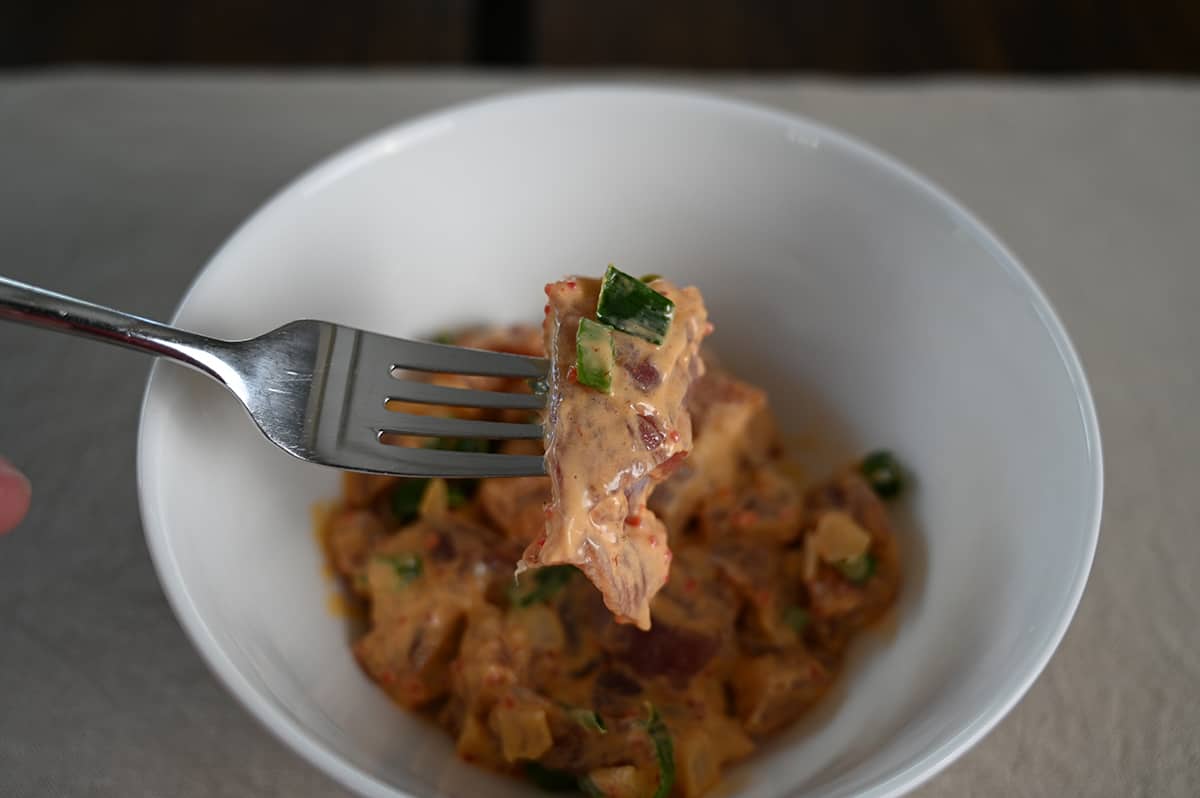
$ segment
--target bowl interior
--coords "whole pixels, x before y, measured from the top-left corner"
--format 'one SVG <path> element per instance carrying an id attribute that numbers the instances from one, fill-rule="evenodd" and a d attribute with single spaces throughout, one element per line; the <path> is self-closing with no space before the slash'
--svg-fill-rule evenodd
<path id="1" fill-rule="evenodd" d="M 594 89 L 521 96 L 451 111 L 375 136 L 306 175 L 250 221 L 211 262 L 192 288 L 176 319 L 182 326 L 223 337 L 248 337 L 295 318 L 321 318 L 397 335 L 420 335 L 465 322 L 538 320 L 544 281 L 566 273 L 598 273 L 611 261 L 634 273 L 659 272 L 702 287 L 716 325 L 714 349 L 739 375 L 765 385 L 788 432 L 895 449 L 917 476 L 904 510 L 907 581 L 895 620 L 859 644 L 839 689 L 811 721 L 776 740 L 728 777 L 725 795 L 893 795 L 931 775 L 994 724 L 1036 676 L 1061 636 L 1082 590 L 1095 542 L 1100 486 L 1096 424 L 1079 367 L 1048 306 L 1008 254 L 962 210 L 918 178 L 851 141 L 803 120 L 683 93 Z M 444 734 L 391 705 L 355 666 L 345 619 L 330 611 L 331 592 L 312 533 L 312 505 L 337 493 L 337 474 L 293 460 L 260 438 L 231 396 L 195 374 L 162 364 L 154 369 L 143 415 L 139 467 L 146 530 L 160 575 L 181 620 L 210 664 L 254 713 L 300 752 L 347 784 L 370 794 L 428 796 L 526 795 L 531 789 L 460 764 Z"/>

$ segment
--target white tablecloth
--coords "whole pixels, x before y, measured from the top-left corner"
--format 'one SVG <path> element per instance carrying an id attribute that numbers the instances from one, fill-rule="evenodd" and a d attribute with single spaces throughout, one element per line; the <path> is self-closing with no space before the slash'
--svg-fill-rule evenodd
<path id="1" fill-rule="evenodd" d="M 924 798 L 975 796 L 1194 796 L 1200 793 L 1200 231 L 1200 83 L 1119 81 L 1027 83 L 956 81 L 865 83 L 790 79 L 659 77 L 649 79 L 683 82 L 806 114 L 878 145 L 941 183 L 989 223 L 1026 263 L 1057 307 L 1084 360 L 1098 404 L 1106 455 L 1107 493 L 1099 554 L 1076 621 L 1044 675 L 1009 717 L 982 743 L 917 793 Z M 30 473 L 35 486 L 35 510 L 20 530 L 0 542 L 0 796 L 338 796 L 344 792 L 276 742 L 215 682 L 175 622 L 157 584 L 141 536 L 134 481 L 135 426 L 147 359 L 6 325 L 0 327 L 0 450 Z M 380 126 L 455 102 L 551 79 L 466 73 L 174 74 L 75 72 L 0 75 L 0 272 L 155 317 L 167 317 L 193 275 L 243 217 L 310 163 Z"/>

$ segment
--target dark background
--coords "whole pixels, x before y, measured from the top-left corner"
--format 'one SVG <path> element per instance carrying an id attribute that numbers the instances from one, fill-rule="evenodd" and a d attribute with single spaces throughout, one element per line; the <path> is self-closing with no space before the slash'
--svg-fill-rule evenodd
<path id="1" fill-rule="evenodd" d="M 642 66 L 699 69 L 802 70 L 859 74 L 949 71 L 996 73 L 1070 73 L 1104 71 L 1200 73 L 1200 0 L 745 0 L 349 0 L 321 3 L 279 0 L 0 0 L 0 65 L 27 66 L 68 63 L 103 63 L 157 65 L 296 66 L 480 65 L 518 67 Z"/>

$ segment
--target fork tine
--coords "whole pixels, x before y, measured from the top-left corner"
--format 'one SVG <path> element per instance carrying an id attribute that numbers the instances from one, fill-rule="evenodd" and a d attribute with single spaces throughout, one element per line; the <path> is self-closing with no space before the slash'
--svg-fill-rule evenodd
<path id="1" fill-rule="evenodd" d="M 392 411 L 386 411 L 375 426 L 382 433 L 434 437 L 500 439 L 538 439 L 544 435 L 541 424 L 530 424 L 499 422 L 425 416 Z"/>
<path id="2" fill-rule="evenodd" d="M 544 397 L 534 394 L 527 394 L 448 387 L 406 379 L 393 379 L 394 385 L 388 385 L 386 389 L 386 399 L 416 403 L 433 404 L 462 407 L 475 407 L 489 409 L 513 409 L 538 410 L 546 403 Z"/>
<path id="3" fill-rule="evenodd" d="M 391 338 L 346 327 L 309 322 L 317 331 L 332 332 L 314 343 L 312 356 L 323 379 L 305 408 L 304 437 L 294 441 L 272 438 L 288 451 L 303 459 L 354 471 L 412 477 L 442 476 L 471 478 L 545 475 L 543 456 L 460 451 L 426 448 L 415 442 L 407 446 L 387 439 L 390 435 L 467 440 L 490 439 L 537 439 L 543 437 L 542 425 L 436 417 L 386 409 L 387 399 L 431 405 L 537 410 L 545 406 L 545 395 L 460 388 L 394 377 L 395 369 L 533 379 L 544 378 L 547 366 L 544 359 Z M 290 329 L 289 346 L 298 334 Z"/>
<path id="4" fill-rule="evenodd" d="M 394 368 L 431 372 L 441 372 L 474 375 L 535 379 L 544 377 L 549 369 L 546 359 L 513 354 L 471 349 L 427 342 L 402 339 L 393 339 L 376 336 L 380 355 L 390 361 L 389 365 Z"/>
<path id="5" fill-rule="evenodd" d="M 427 476 L 483 478 L 498 477 L 540 476 L 545 474 L 545 460 L 539 456 L 424 449 L 380 444 L 380 449 L 387 452 L 385 466 L 379 470 L 389 473 L 418 477 Z"/>

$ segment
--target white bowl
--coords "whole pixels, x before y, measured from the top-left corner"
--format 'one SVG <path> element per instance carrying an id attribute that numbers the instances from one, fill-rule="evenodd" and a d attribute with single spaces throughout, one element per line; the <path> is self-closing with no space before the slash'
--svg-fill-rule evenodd
<path id="1" fill-rule="evenodd" d="M 931 777 L 984 735 L 1024 693 L 1049 659 L 1077 606 L 1096 546 L 1102 493 L 1100 441 L 1092 403 L 1079 362 L 1046 299 L 1010 253 L 960 205 L 924 179 L 854 140 L 803 119 L 729 101 L 663 89 L 589 88 L 525 94 L 463 106 L 387 130 L 330 159 L 286 189 L 240 229 L 199 275 L 175 317 L 181 326 L 224 337 L 250 336 L 295 318 L 321 318 L 392 334 L 421 335 L 459 322 L 537 320 L 545 281 L 568 272 L 599 273 L 610 260 L 635 273 L 654 271 L 702 288 L 716 324 L 715 347 L 740 374 L 767 387 L 786 428 L 811 431 L 822 403 L 859 444 L 894 448 L 917 474 L 903 544 L 908 574 L 893 631 L 868 636 L 819 718 L 784 735 L 728 775 L 726 796 L 895 796 Z M 517 796 L 533 789 L 458 762 L 444 734 L 394 706 L 361 674 L 350 654 L 346 623 L 327 609 L 331 590 L 311 532 L 310 507 L 337 492 L 337 474 L 290 459 L 262 439 L 231 397 L 198 375 L 160 363 L 150 378 L 140 429 L 139 480 L 146 535 L 162 582 L 179 619 L 210 666 L 254 715 L 304 757 L 352 789 L 373 796 Z"/>

